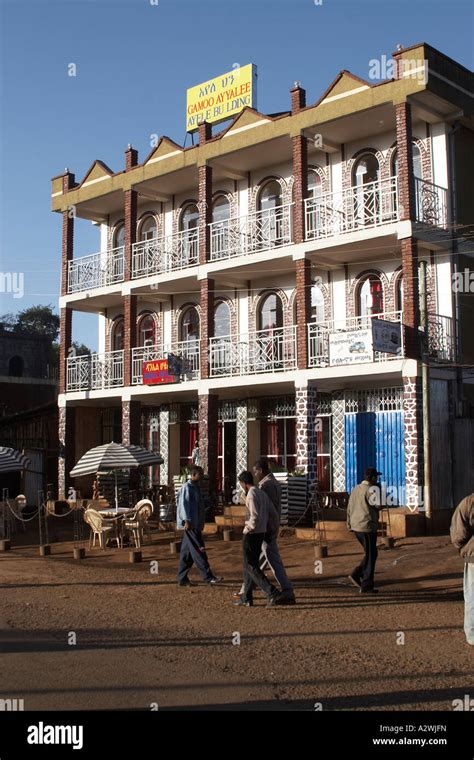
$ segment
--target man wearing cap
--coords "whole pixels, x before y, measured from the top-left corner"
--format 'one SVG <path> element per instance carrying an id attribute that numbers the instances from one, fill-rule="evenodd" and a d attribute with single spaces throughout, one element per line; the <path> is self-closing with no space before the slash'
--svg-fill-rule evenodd
<path id="1" fill-rule="evenodd" d="M 379 592 L 374 587 L 374 574 L 377 555 L 377 534 L 380 504 L 380 490 L 377 484 L 378 475 L 382 474 L 372 467 L 368 467 L 365 471 L 363 481 L 352 490 L 347 507 L 347 528 L 355 533 L 357 539 L 364 549 L 364 558 L 348 577 L 355 586 L 359 587 L 361 593 L 373 594 Z"/>

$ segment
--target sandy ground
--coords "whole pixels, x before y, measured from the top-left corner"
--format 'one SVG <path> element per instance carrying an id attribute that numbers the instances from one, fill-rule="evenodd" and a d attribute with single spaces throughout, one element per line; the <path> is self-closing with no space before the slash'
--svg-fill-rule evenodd
<path id="1" fill-rule="evenodd" d="M 149 709 L 154 702 L 160 709 L 231 709 L 314 710 L 317 702 L 325 710 L 452 710 L 452 701 L 474 691 L 474 649 L 466 644 L 462 628 L 462 563 L 445 536 L 401 539 L 393 550 L 380 550 L 376 577 L 380 591 L 378 597 L 362 597 L 346 578 L 361 554 L 355 539 L 329 544 L 330 556 L 323 561 L 323 574 L 314 573 L 314 547 L 291 536 L 281 538 L 281 552 L 296 589 L 297 606 L 268 609 L 260 593 L 253 608 L 233 608 L 230 594 L 239 586 L 241 574 L 240 542 L 225 543 L 215 535 L 207 538 L 208 553 L 214 571 L 226 579 L 219 587 L 178 588 L 175 581 L 177 557 L 171 555 L 167 538 L 154 533 L 152 544 L 145 545 L 142 564 L 128 564 L 128 549 L 92 550 L 82 562 L 72 560 L 72 543 L 54 543 L 52 557 L 42 558 L 24 535 L 18 537 L 25 545 L 0 554 L 2 600 L 0 616 L 1 697 L 24 699 L 25 710 L 88 709 Z M 151 574 L 151 560 L 159 561 L 159 576 Z"/>

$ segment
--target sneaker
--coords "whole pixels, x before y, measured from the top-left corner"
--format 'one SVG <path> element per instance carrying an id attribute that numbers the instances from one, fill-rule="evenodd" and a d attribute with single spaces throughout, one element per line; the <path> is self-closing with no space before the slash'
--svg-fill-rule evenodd
<path id="1" fill-rule="evenodd" d="M 209 581 L 206 582 L 210 585 L 216 585 L 222 582 L 223 578 L 221 577 L 217 577 L 213 576 Z"/>
<path id="2" fill-rule="evenodd" d="M 361 588 L 361 584 L 359 580 L 357 580 L 351 573 L 350 575 L 349 573 L 348 578 L 354 586 L 355 586 L 360 589 Z"/>
<path id="3" fill-rule="evenodd" d="M 240 598 L 239 600 L 233 601 L 233 606 L 237 606 L 252 607 L 253 605 L 253 601 L 245 601 Z"/>
<path id="4" fill-rule="evenodd" d="M 379 593 L 379 590 L 374 588 L 360 588 L 360 593 L 363 594 L 375 594 Z"/>
<path id="5" fill-rule="evenodd" d="M 190 581 L 189 578 L 186 578 L 178 582 L 178 586 L 183 587 L 191 587 L 196 585 Z"/>

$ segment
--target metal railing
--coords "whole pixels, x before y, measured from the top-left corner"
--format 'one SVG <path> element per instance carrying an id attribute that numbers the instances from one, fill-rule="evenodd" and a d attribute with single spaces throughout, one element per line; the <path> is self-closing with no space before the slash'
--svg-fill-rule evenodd
<path id="1" fill-rule="evenodd" d="M 351 187 L 346 190 L 327 193 L 315 198 L 309 198 L 305 200 L 305 212 L 306 240 L 325 238 L 366 228 L 376 227 L 394 222 L 398 219 L 397 202 L 397 180 L 395 176 L 384 180 L 380 180 L 357 187 Z"/>
<path id="2" fill-rule="evenodd" d="M 219 260 L 252 253 L 286 245 L 292 242 L 291 204 L 286 204 L 273 209 L 261 210 L 245 216 L 235 217 L 210 224 L 210 260 Z"/>
<path id="3" fill-rule="evenodd" d="M 124 281 L 124 246 L 89 255 L 79 258 L 70 260 L 68 264 L 68 293 L 74 293 L 93 289 Z"/>
<path id="4" fill-rule="evenodd" d="M 454 323 L 453 318 L 433 313 L 429 313 L 427 318 L 428 322 L 427 349 L 430 357 L 442 362 L 454 362 L 456 358 L 456 349 Z"/>
<path id="5" fill-rule="evenodd" d="M 214 337 L 209 340 L 209 354 L 210 376 L 233 376 L 286 371 L 296 369 L 296 326 L 281 328 L 273 328 L 235 336 Z"/>
<path id="6" fill-rule="evenodd" d="M 165 273 L 185 268 L 198 263 L 199 229 L 195 228 L 164 237 L 135 243 L 132 247 L 132 278 L 144 277 L 155 274 Z"/>
<path id="7" fill-rule="evenodd" d="M 67 361 L 67 370 L 66 374 L 67 386 L 67 391 L 107 389 L 113 387 L 122 386 L 124 382 L 124 350 L 95 354 L 89 356 L 69 357 Z"/>
<path id="8" fill-rule="evenodd" d="M 155 361 L 166 358 L 171 354 L 180 360 L 181 370 L 181 381 L 199 379 L 200 358 L 199 341 L 183 341 L 166 345 L 162 344 L 143 347 L 132 348 L 132 385 L 143 385 L 142 374 L 143 361 Z"/>
<path id="9" fill-rule="evenodd" d="M 320 322 L 315 322 L 307 324 L 308 334 L 308 367 L 329 367 L 329 335 L 336 332 L 341 333 L 370 329 L 372 317 L 396 323 L 402 323 L 402 311 L 395 312 L 386 312 L 363 317 L 351 317 L 344 320 L 331 320 Z M 391 354 L 374 351 L 374 362 L 398 359 L 404 356 L 404 337 L 402 324 L 401 335 L 401 354 Z"/>
<path id="10" fill-rule="evenodd" d="M 423 223 L 443 228 L 447 228 L 447 191 L 446 189 L 431 182 L 415 177 L 415 206 L 416 220 Z"/>

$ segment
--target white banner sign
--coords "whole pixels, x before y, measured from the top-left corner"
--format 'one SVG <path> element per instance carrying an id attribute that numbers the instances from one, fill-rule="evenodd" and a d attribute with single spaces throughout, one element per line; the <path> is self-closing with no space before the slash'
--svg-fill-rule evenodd
<path id="1" fill-rule="evenodd" d="M 371 328 L 364 330 L 357 330 L 345 332 L 329 333 L 329 362 L 331 366 L 339 366 L 373 362 L 372 332 Z"/>
<path id="2" fill-rule="evenodd" d="M 392 322 L 376 318 L 372 318 L 373 349 L 385 353 L 395 354 L 401 356 L 402 351 L 401 344 L 401 323 L 397 322 Z"/>

